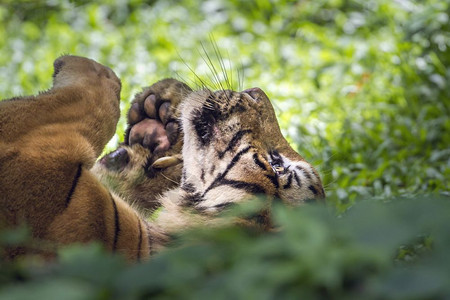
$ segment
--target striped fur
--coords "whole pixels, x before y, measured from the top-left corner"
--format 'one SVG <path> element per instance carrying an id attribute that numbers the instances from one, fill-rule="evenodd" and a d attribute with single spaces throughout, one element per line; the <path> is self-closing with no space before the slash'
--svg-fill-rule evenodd
<path id="1" fill-rule="evenodd" d="M 310 199 L 319 199 L 325 197 L 320 178 L 314 168 L 292 149 L 281 134 L 271 103 L 263 91 L 257 87 L 240 93 L 226 90 L 214 92 L 207 90 L 191 93 L 182 104 L 182 123 L 185 136 L 183 150 L 185 176 L 183 177 L 181 185 L 187 204 L 202 212 L 214 213 L 231 204 L 252 198 L 256 194 L 264 194 L 273 196 L 291 204 L 298 204 Z"/>
<path id="2" fill-rule="evenodd" d="M 265 194 L 281 200 L 288 205 L 297 205 L 305 202 L 324 198 L 324 192 L 319 175 L 313 167 L 291 148 L 281 133 L 270 101 L 262 90 L 255 88 L 244 92 L 200 90 L 186 94 L 180 105 L 180 120 L 184 133 L 182 153 L 183 159 L 183 169 L 168 169 L 173 178 L 181 178 L 179 186 L 164 176 L 143 179 L 138 186 L 151 186 L 153 191 L 160 186 L 159 192 L 164 192 L 163 185 L 172 182 L 172 188 L 155 201 L 161 206 L 158 212 L 158 218 L 152 222 L 168 234 L 196 225 L 217 226 L 217 213 L 234 204 L 249 200 L 258 194 Z M 146 168 L 144 161 L 153 160 L 151 151 L 145 149 L 138 144 L 120 146 L 120 151 L 125 150 L 131 161 L 119 172 L 97 165 L 97 173 L 106 185 L 117 188 L 124 187 L 122 194 L 134 194 L 133 187 L 127 184 L 133 181 L 138 171 Z M 271 229 L 270 218 L 265 215 L 260 225 L 264 229 Z M 164 84 L 168 87 L 179 82 L 165 79 Z M 130 198 L 138 208 L 141 200 Z M 166 98 L 172 97 L 166 94 Z"/>
<path id="3" fill-rule="evenodd" d="M 323 199 L 324 193 L 320 179 L 313 167 L 291 148 L 281 133 L 270 101 L 261 89 L 255 88 L 238 93 L 226 90 L 214 92 L 207 90 L 194 91 L 176 80 L 168 79 L 159 82 L 137 95 L 129 114 L 139 120 L 149 117 L 137 115 L 144 111 L 143 99 L 150 93 L 158 93 L 164 101 L 170 101 L 171 118 L 177 118 L 172 124 L 181 124 L 183 133 L 165 153 L 154 153 L 139 142 L 133 142 L 132 126 L 127 130 L 126 143 L 94 164 L 105 145 L 114 133 L 119 114 L 120 81 L 110 69 L 86 58 L 63 56 L 55 61 L 54 83 L 52 89 L 37 96 L 16 98 L 0 102 L 0 228 L 10 228 L 24 223 L 31 227 L 34 238 L 51 242 L 54 247 L 77 242 L 100 241 L 108 251 L 121 253 L 131 261 L 140 261 L 163 249 L 172 233 L 197 225 L 218 226 L 222 224 L 216 214 L 231 205 L 252 199 L 256 194 L 265 194 L 289 204 L 299 204 L 311 199 Z M 184 164 L 162 169 L 151 168 L 153 162 L 165 155 L 177 155 L 181 152 Z M 30 252 L 52 256 L 55 248 L 36 249 L 11 248 L 1 255 L 9 259 Z M 271 229 L 270 212 L 263 211 L 256 222 L 264 229 Z M 147 220 L 148 211 L 160 206 L 156 219 Z"/>

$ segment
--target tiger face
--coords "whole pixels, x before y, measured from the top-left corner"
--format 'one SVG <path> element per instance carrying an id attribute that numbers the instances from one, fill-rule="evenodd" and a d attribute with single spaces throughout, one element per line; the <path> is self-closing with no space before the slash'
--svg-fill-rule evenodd
<path id="1" fill-rule="evenodd" d="M 193 91 L 188 87 L 175 79 L 165 79 L 154 84 L 135 96 L 128 114 L 128 127 L 124 143 L 116 150 L 100 159 L 94 169 L 97 176 L 108 187 L 137 208 L 154 208 L 161 206 L 155 223 L 166 232 L 175 232 L 196 225 L 213 225 L 221 223 L 215 218 L 217 213 L 234 204 L 247 201 L 260 194 L 268 196 L 268 200 L 277 199 L 288 205 L 297 205 L 305 202 L 325 198 L 320 178 L 314 168 L 292 149 L 281 133 L 273 108 L 266 94 L 259 87 L 238 92 L 227 90 L 216 91 L 204 90 Z M 245 219 L 238 222 L 266 230 L 271 229 L 270 210 L 263 209 L 253 221 Z"/>
<path id="2" fill-rule="evenodd" d="M 213 92 L 209 90 L 192 91 L 189 87 L 174 79 L 165 79 L 151 86 L 135 96 L 128 114 L 129 127 L 125 141 L 118 149 L 99 160 L 95 172 L 106 185 L 124 198 L 140 207 L 149 208 L 158 206 L 161 202 L 159 195 L 169 190 L 180 187 L 179 196 L 175 202 L 184 207 L 191 207 L 200 212 L 207 213 L 217 212 L 234 203 L 239 203 L 258 194 L 264 194 L 290 205 L 296 205 L 311 200 L 322 199 L 325 195 L 318 173 L 305 159 L 292 149 L 281 133 L 272 105 L 266 94 L 259 87 L 237 92 L 226 90 Z M 163 158 L 177 156 L 181 152 L 183 167 L 176 165 L 160 168 L 154 166 Z M 173 127 L 182 129 L 174 132 Z"/>
<path id="3" fill-rule="evenodd" d="M 208 212 L 215 212 L 231 204 L 241 202 L 257 194 L 265 194 L 279 199 L 288 204 L 298 204 L 311 200 L 323 198 L 325 194 L 318 174 L 314 168 L 292 149 L 282 135 L 272 106 L 266 94 L 260 88 L 253 88 L 239 92 L 227 90 L 213 92 L 208 89 L 190 93 L 181 105 L 181 119 L 184 136 L 183 155 L 184 163 L 181 188 L 184 193 L 184 201 L 198 210 Z"/>

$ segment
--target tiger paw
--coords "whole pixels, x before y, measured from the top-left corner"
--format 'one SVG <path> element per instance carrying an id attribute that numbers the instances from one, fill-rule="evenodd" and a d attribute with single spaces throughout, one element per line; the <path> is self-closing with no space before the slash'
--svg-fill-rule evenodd
<path id="1" fill-rule="evenodd" d="M 192 90 L 186 85 L 173 79 L 165 79 L 154 84 L 135 96 L 128 114 L 128 125 L 124 142 L 114 151 L 102 157 L 94 167 L 93 171 L 103 184 L 127 201 L 140 208 L 153 209 L 159 205 L 159 195 L 178 185 L 182 175 L 181 152 L 183 142 L 178 120 L 180 113 L 178 109 L 179 105 Z"/>
<path id="2" fill-rule="evenodd" d="M 124 142 L 128 145 L 139 144 L 148 149 L 153 154 L 159 156 L 171 150 L 172 154 L 181 152 L 182 141 L 178 119 L 180 114 L 179 105 L 182 101 L 192 90 L 186 85 L 174 79 L 164 79 L 145 89 L 140 93 L 135 96 L 128 114 L 128 122 L 129 126 L 127 130 Z"/>

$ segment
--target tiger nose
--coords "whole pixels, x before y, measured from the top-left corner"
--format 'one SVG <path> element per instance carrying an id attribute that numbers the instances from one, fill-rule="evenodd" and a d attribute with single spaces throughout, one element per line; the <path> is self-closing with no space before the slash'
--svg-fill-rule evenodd
<path id="1" fill-rule="evenodd" d="M 263 97 L 267 97 L 263 90 L 258 87 L 252 87 L 254 88 L 247 89 L 242 92 L 249 94 L 248 95 L 254 99 L 252 100 L 258 101 Z"/>

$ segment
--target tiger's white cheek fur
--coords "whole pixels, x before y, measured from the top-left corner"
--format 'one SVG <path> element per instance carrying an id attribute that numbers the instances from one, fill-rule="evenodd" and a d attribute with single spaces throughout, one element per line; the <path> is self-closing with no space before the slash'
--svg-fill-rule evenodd
<path id="1" fill-rule="evenodd" d="M 183 163 L 184 175 L 183 181 L 194 187 L 196 192 L 203 193 L 214 180 L 219 172 L 224 171 L 232 158 L 237 149 L 232 149 L 224 154 L 225 155 L 219 158 L 219 153 L 224 152 L 229 142 L 240 128 L 240 119 L 233 115 L 223 123 L 218 123 L 214 125 L 213 134 L 209 143 L 205 145 L 202 144 L 194 127 L 198 120 L 194 119 L 195 112 L 202 109 L 202 104 L 209 94 L 204 91 L 198 91 L 190 94 L 182 105 L 181 123 L 184 134 L 184 140 L 182 152 L 184 161 Z M 243 193 L 239 193 L 235 197 L 231 195 L 226 196 L 231 199 L 241 197 Z M 222 198 L 220 197 L 212 196 L 212 193 L 208 193 L 207 198 Z M 224 188 L 222 192 L 229 191 Z M 215 200 L 212 202 L 218 202 L 221 200 Z M 236 148 L 240 147 L 239 143 Z M 220 192 L 218 195 L 223 196 Z"/>
<path id="2" fill-rule="evenodd" d="M 233 203 L 238 203 L 244 200 L 248 197 L 248 193 L 242 190 L 230 188 L 229 186 L 218 186 L 206 194 L 205 199 L 202 203 L 197 206 L 197 208 L 212 213 L 220 211 L 223 207 L 225 205 Z"/>
<path id="3" fill-rule="evenodd" d="M 183 170 L 185 178 L 181 179 L 191 181 L 195 184 L 196 188 L 200 188 L 201 183 L 198 179 L 201 175 L 201 171 L 199 167 L 204 164 L 206 156 L 204 152 L 199 150 L 198 140 L 196 136 L 196 133 L 191 120 L 193 111 L 202 107 L 201 96 L 196 91 L 187 97 L 181 108 L 182 113 L 181 118 L 182 127 L 184 134 L 184 141 L 182 151 L 184 161 Z M 190 180 L 193 178 L 198 180 Z"/>
<path id="4" fill-rule="evenodd" d="M 228 181 L 242 182 L 244 178 L 247 178 L 243 181 L 249 181 L 249 180 L 255 172 L 259 172 L 252 162 L 253 158 L 252 159 L 253 152 L 249 152 L 241 157 L 236 165 L 229 169 L 230 162 L 236 154 L 232 152 L 227 155 L 218 163 L 214 173 L 210 178 L 212 179 L 207 181 L 207 185 L 211 184 L 215 178 L 216 178 L 221 174 L 227 173 L 223 180 L 230 180 Z M 204 201 L 198 207 L 211 208 L 211 212 L 225 204 L 236 203 L 242 202 L 250 198 L 254 197 L 254 194 L 240 188 L 236 188 L 231 185 L 219 185 L 207 192 L 204 197 Z M 241 148 L 246 148 L 246 146 L 242 146 Z"/>

